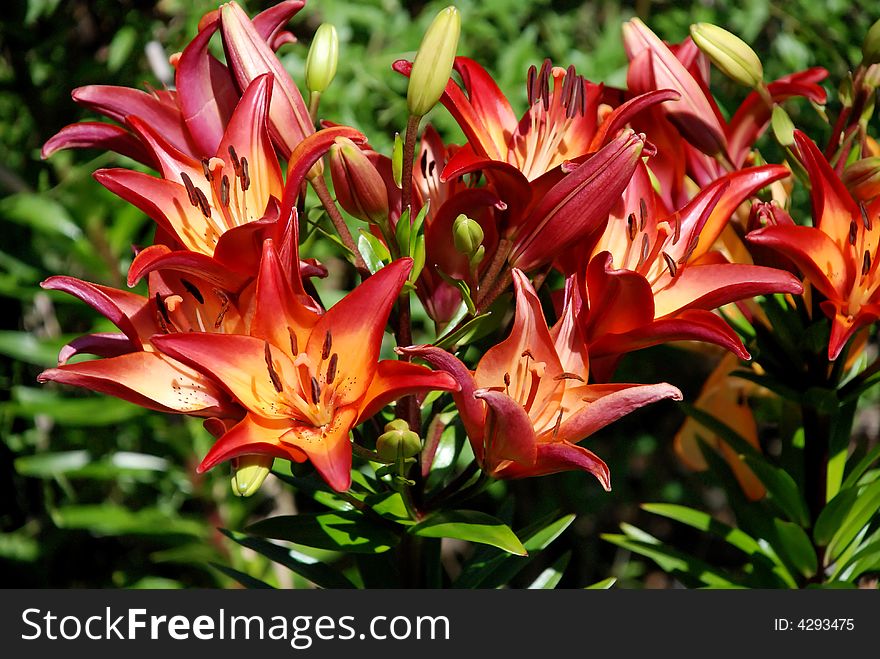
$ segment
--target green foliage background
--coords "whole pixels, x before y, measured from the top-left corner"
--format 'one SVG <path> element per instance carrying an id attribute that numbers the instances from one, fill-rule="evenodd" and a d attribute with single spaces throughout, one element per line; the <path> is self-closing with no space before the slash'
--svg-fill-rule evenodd
<path id="1" fill-rule="evenodd" d="M 132 245 L 148 242 L 153 223 L 89 178 L 93 170 L 119 162 L 115 155 L 64 151 L 45 163 L 38 153 L 43 142 L 67 123 L 92 116 L 72 104 L 69 91 L 80 85 L 162 86 L 161 72 L 152 68 L 145 53 L 149 41 L 163 45 L 166 55 L 182 48 L 213 1 L 30 0 L 14 2 L 0 23 L 0 293 L 3 309 L 0 342 L 0 574 L 5 587 L 178 587 L 231 585 L 230 567 L 279 586 L 304 586 L 308 583 L 227 539 L 217 527 L 236 530 L 266 514 L 308 510 L 309 505 L 272 477 L 256 497 L 244 501 L 233 498 L 224 468 L 198 478 L 193 468 L 211 440 L 198 421 L 151 413 L 112 398 L 35 383 L 40 369 L 54 365 L 59 347 L 78 334 L 111 329 L 105 321 L 68 296 L 41 291 L 38 282 L 56 273 L 123 288 Z M 563 66 L 573 63 L 587 79 L 623 86 L 626 60 L 620 37 L 620 23 L 637 14 L 666 40 L 681 41 L 692 22 L 707 21 L 727 27 L 753 45 L 763 60 L 768 79 L 814 65 L 825 66 L 838 81 L 858 59 L 863 36 L 880 11 L 876 2 L 745 1 L 661 2 L 462 0 L 455 3 L 463 14 L 460 54 L 475 58 L 491 72 L 517 108 L 525 109 L 525 71 L 546 57 Z M 643 500 L 681 503 L 726 514 L 721 491 L 683 469 L 672 454 L 671 439 L 683 417 L 672 404 L 656 406 L 627 418 L 589 441 L 612 469 L 614 490 L 608 495 L 587 475 L 573 473 L 494 485 L 484 497 L 515 503 L 501 510 L 516 530 L 558 509 L 578 516 L 559 541 L 515 578 L 513 586 L 528 585 L 546 566 L 567 564 L 559 586 L 580 587 L 615 575 L 625 587 L 669 587 L 674 582 L 653 565 L 601 540 L 598 534 L 616 531 L 621 522 L 629 522 L 688 547 L 688 531 L 638 509 Z M 309 3 L 291 25 L 300 42 L 283 48 L 280 55 L 295 79 L 300 81 L 310 36 L 321 22 L 335 23 L 341 39 L 340 73 L 322 100 L 322 115 L 361 129 L 378 149 L 386 151 L 405 120 L 404 80 L 389 69 L 392 61 L 412 54 L 429 19 L 447 2 L 403 3 L 393 0 L 324 0 Z M 619 378 L 645 382 L 671 381 L 693 400 L 711 363 L 664 347 L 636 355 L 626 363 Z M 729 558 L 723 546 L 706 545 L 701 536 L 693 552 L 721 567 Z M 719 77 L 716 89 L 725 107 L 735 107 L 743 92 Z M 429 117 L 450 140 L 462 138 L 442 107 Z M 823 129 L 808 105 L 795 122 Z M 247 2 L 252 14 L 267 3 Z M 330 251 L 318 255 L 334 262 Z"/>

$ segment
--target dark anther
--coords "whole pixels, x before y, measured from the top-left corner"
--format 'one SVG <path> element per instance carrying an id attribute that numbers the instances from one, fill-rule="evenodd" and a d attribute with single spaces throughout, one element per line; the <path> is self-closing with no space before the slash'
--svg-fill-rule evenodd
<path id="1" fill-rule="evenodd" d="M 568 372 L 564 372 L 554 377 L 555 381 L 567 380 L 571 379 L 576 380 L 581 382 L 585 382 L 584 378 L 576 374 Z"/>
<path id="2" fill-rule="evenodd" d="M 214 292 L 221 301 L 221 308 L 215 321 L 214 328 L 218 329 L 221 325 L 229 307 L 230 301 L 228 295 L 223 291 L 215 287 Z"/>
<path id="3" fill-rule="evenodd" d="M 187 173 L 182 172 L 180 174 L 190 202 L 194 206 L 198 206 L 198 200 L 197 196 L 196 189 L 191 179 Z"/>
<path id="4" fill-rule="evenodd" d="M 527 347 L 521 354 L 521 358 L 535 359 L 531 351 Z"/>
<path id="5" fill-rule="evenodd" d="M 634 241 L 637 234 L 637 230 L 635 218 L 635 213 L 630 213 L 627 218 L 627 226 L 628 234 L 630 241 Z"/>
<path id="6" fill-rule="evenodd" d="M 201 189 L 196 188 L 195 192 L 197 200 L 197 204 L 204 217 L 209 218 L 211 217 L 211 209 L 208 201 L 206 196 Z"/>
<path id="7" fill-rule="evenodd" d="M 862 272 L 862 276 L 867 275 L 871 268 L 871 258 L 869 253 L 866 249 L 863 256 Z"/>
<path id="8" fill-rule="evenodd" d="M 321 359 L 326 360 L 330 356 L 330 352 L 332 347 L 332 336 L 330 331 L 328 330 L 325 335 L 324 344 L 323 342 Z"/>
<path id="9" fill-rule="evenodd" d="M 160 294 L 157 292 L 154 297 L 157 308 L 160 314 L 159 320 L 163 330 L 167 333 L 170 331 L 169 326 L 172 323 L 166 306 Z"/>
<path id="10" fill-rule="evenodd" d="M 184 287 L 192 296 L 200 304 L 204 304 L 204 297 L 196 286 L 187 280 L 182 278 L 181 279 L 181 283 Z"/>
<path id="11" fill-rule="evenodd" d="M 639 202 L 640 224 L 640 230 L 644 231 L 646 225 L 647 217 L 647 207 L 646 202 L 644 198 L 640 198 Z"/>
<path id="12" fill-rule="evenodd" d="M 207 181 L 211 182 L 213 179 L 213 175 L 210 169 L 209 162 L 208 158 L 202 158 L 201 163 L 204 175 Z"/>
<path id="13" fill-rule="evenodd" d="M 228 176 L 224 174 L 221 180 L 220 191 L 221 200 L 221 204 L 225 207 L 229 207 L 229 200 L 230 184 Z"/>
<path id="14" fill-rule="evenodd" d="M 857 226 L 855 221 L 851 221 L 849 228 L 849 240 L 850 244 L 854 246 L 856 244 L 857 234 Z"/>
<path id="15" fill-rule="evenodd" d="M 537 70 L 535 65 L 531 65 L 528 70 L 527 79 L 527 90 L 528 102 L 530 107 L 535 103 L 537 96 L 537 91 L 536 87 L 537 83 Z"/>
<path id="16" fill-rule="evenodd" d="M 245 157 L 241 157 L 240 162 L 240 182 L 241 188 L 243 192 L 248 190 L 250 186 L 251 181 L 249 175 L 248 161 Z"/>
<path id="17" fill-rule="evenodd" d="M 290 340 L 291 353 L 294 357 L 299 354 L 297 337 L 294 331 L 288 326 L 289 341 Z"/>
<path id="18" fill-rule="evenodd" d="M 427 164 L 428 154 L 427 150 L 422 152 L 420 159 L 420 170 L 423 178 L 427 178 Z"/>
<path id="19" fill-rule="evenodd" d="M 677 266 L 674 260 L 667 252 L 663 251 L 662 254 L 670 273 L 673 278 L 676 276 L 677 270 Z"/>
<path id="20" fill-rule="evenodd" d="M 672 244 L 675 245 L 680 238 L 681 232 L 681 220 L 680 216 L 677 212 L 673 217 L 673 221 L 674 231 Z"/>
<path id="21" fill-rule="evenodd" d="M 326 374 L 326 380 L 327 384 L 332 384 L 335 378 L 337 369 L 338 357 L 338 353 L 334 353 L 330 358 Z"/>
<path id="22" fill-rule="evenodd" d="M 273 362 L 269 343 L 266 341 L 264 344 L 264 356 L 271 382 L 277 393 L 281 393 L 283 390 L 282 382 L 278 374 L 275 370 Z"/>
<path id="23" fill-rule="evenodd" d="M 544 111 L 548 111 L 550 102 L 549 96 L 550 92 L 550 74 L 552 65 L 550 59 L 545 59 L 542 65 L 539 77 L 540 92 Z"/>
<path id="24" fill-rule="evenodd" d="M 317 405 L 320 399 L 320 386 L 318 380 L 313 376 L 311 380 L 311 390 L 312 400 L 313 404 Z"/>
<path id="25" fill-rule="evenodd" d="M 867 212 L 867 210 L 864 203 L 860 202 L 859 206 L 864 226 L 866 230 L 871 231 L 872 229 L 872 224 Z"/>
<path id="26" fill-rule="evenodd" d="M 506 387 L 510 387 L 511 379 L 510 374 L 506 372 L 503 377 L 504 383 Z"/>
<path id="27" fill-rule="evenodd" d="M 229 144 L 228 151 L 231 161 L 232 166 L 236 174 L 238 174 L 240 169 L 240 164 L 239 159 L 235 150 L 233 146 Z"/>
<path id="28" fill-rule="evenodd" d="M 647 234 L 643 234 L 640 257 L 638 264 L 639 267 L 647 260 L 649 252 L 649 240 Z"/>

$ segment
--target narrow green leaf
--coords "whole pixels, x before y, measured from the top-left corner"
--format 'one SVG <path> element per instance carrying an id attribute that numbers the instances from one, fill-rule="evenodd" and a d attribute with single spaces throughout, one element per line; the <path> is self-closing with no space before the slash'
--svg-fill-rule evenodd
<path id="1" fill-rule="evenodd" d="M 769 499 L 791 520 L 805 527 L 809 526 L 810 520 L 806 504 L 793 478 L 783 469 L 772 466 L 762 457 L 756 458 L 751 455 L 745 455 L 744 459 L 767 490 Z"/>
<path id="2" fill-rule="evenodd" d="M 66 505 L 52 511 L 52 518 L 56 525 L 62 528 L 86 530 L 97 536 L 143 535 L 150 536 L 176 535 L 203 536 L 207 535 L 207 527 L 203 522 L 179 517 L 154 508 L 147 508 L 135 511 L 111 504 Z"/>
<path id="3" fill-rule="evenodd" d="M 562 577 L 571 557 L 571 552 L 566 552 L 549 567 L 544 570 L 528 587 L 528 589 L 555 589 Z"/>
<path id="4" fill-rule="evenodd" d="M 407 530 L 411 534 L 424 537 L 437 538 L 447 537 L 494 546 L 515 555 L 526 556 L 528 552 L 511 529 L 498 519 L 481 512 L 468 510 L 457 510 L 453 511 L 438 511 Z"/>
<path id="5" fill-rule="evenodd" d="M 807 578 L 813 576 L 818 568 L 817 556 L 808 536 L 802 527 L 794 523 L 774 518 L 774 523 L 780 543 L 783 555 L 787 557 L 796 571 Z"/>
<path id="6" fill-rule="evenodd" d="M 833 415 L 827 468 L 826 473 L 826 502 L 834 498 L 840 489 L 844 474 L 852 432 L 852 428 L 857 406 L 857 400 L 843 404 Z"/>
<path id="7" fill-rule="evenodd" d="M 858 488 L 849 488 L 840 491 L 824 508 L 818 517 L 813 530 L 813 537 L 816 543 L 821 546 L 826 546 L 840 527 L 856 501 L 858 497 Z"/>
<path id="8" fill-rule="evenodd" d="M 16 360 L 43 367 L 55 367 L 58 362 L 58 353 L 63 346 L 75 337 L 71 336 L 49 340 L 36 338 L 32 333 L 6 330 L 0 330 L 0 354 L 10 357 Z"/>
<path id="9" fill-rule="evenodd" d="M 67 210 L 59 203 L 43 195 L 31 193 L 19 193 L 0 200 L 0 214 L 4 219 L 24 225 L 51 236 L 63 236 L 71 240 L 76 240 L 83 236 L 82 230 L 71 218 Z"/>
<path id="10" fill-rule="evenodd" d="M 391 256 L 387 248 L 378 238 L 367 231 L 359 229 L 358 249 L 365 261 L 372 275 L 391 261 Z"/>
<path id="11" fill-rule="evenodd" d="M 838 558 L 844 550 L 867 524 L 872 520 L 880 507 L 880 481 L 876 481 L 863 490 L 829 543 L 826 552 L 828 562 Z"/>
<path id="12" fill-rule="evenodd" d="M 857 484 L 859 480 L 864 474 L 880 457 L 880 443 L 878 443 L 857 463 L 847 475 L 841 487 L 844 489 L 853 487 Z"/>
<path id="13" fill-rule="evenodd" d="M 387 528 L 379 526 L 357 511 L 339 511 L 319 514 L 304 514 L 272 517 L 258 522 L 244 529 L 246 533 L 272 539 L 286 540 L 311 547 L 357 553 L 380 553 L 388 550 L 398 542 L 398 537 Z"/>
<path id="14" fill-rule="evenodd" d="M 308 562 L 296 557 L 291 549 L 280 546 L 264 539 L 252 537 L 224 529 L 219 529 L 222 533 L 238 544 L 254 551 L 302 576 L 321 588 L 346 589 L 355 588 L 348 579 L 325 563 L 316 560 Z"/>
<path id="15" fill-rule="evenodd" d="M 600 581 L 585 587 L 585 589 L 610 589 L 615 585 L 617 581 L 617 577 L 609 577 Z"/>
<path id="16" fill-rule="evenodd" d="M 42 414 L 52 418 L 58 425 L 91 427 L 117 424 L 145 414 L 146 409 L 119 399 L 103 396 L 94 396 L 71 398 L 61 396 L 57 390 L 48 388 L 40 389 L 15 385 L 12 389 L 12 398 L 15 403 L 14 409 L 18 415 L 27 416 Z"/>
<path id="17" fill-rule="evenodd" d="M 715 519 L 709 514 L 676 504 L 652 503 L 641 504 L 643 509 L 649 512 L 666 517 L 703 531 L 711 533 L 733 546 L 750 555 L 762 553 L 758 542 L 753 538 L 741 530 L 725 524 Z"/>

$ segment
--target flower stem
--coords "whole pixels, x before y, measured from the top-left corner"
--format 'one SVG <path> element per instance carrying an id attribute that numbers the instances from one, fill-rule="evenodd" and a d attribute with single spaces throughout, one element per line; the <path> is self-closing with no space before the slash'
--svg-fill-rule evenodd
<path id="1" fill-rule="evenodd" d="M 370 276 L 370 272 L 348 228 L 331 195 L 323 178 L 314 176 L 310 181 L 322 204 L 345 247 L 351 251 L 354 257 L 354 264 L 363 280 Z"/>
<path id="2" fill-rule="evenodd" d="M 410 115 L 407 122 L 403 148 L 402 174 L 401 183 L 401 212 L 405 211 L 412 203 L 412 185 L 413 163 L 419 124 L 421 120 L 421 116 Z M 410 214 L 410 222 L 412 222 L 412 211 Z"/>

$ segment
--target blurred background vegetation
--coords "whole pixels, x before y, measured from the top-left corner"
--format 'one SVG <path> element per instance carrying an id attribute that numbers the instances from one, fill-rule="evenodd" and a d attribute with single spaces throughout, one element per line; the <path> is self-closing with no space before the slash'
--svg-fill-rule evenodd
<path id="1" fill-rule="evenodd" d="M 40 369 L 55 365 L 58 349 L 77 334 L 111 329 L 105 320 L 71 297 L 42 291 L 38 283 L 52 274 L 65 274 L 123 288 L 132 245 L 149 242 L 153 222 L 89 178 L 95 169 L 121 162 L 115 155 L 81 151 L 60 153 L 44 162 L 39 147 L 63 125 L 91 116 L 70 101 L 71 89 L 88 83 L 157 88 L 171 81 L 166 59 L 194 36 L 199 18 L 217 5 L 212 0 L 13 0 L 0 23 L 0 294 L 3 306 L 0 352 L 0 573 L 4 587 L 179 587 L 231 585 L 226 565 L 282 587 L 306 584 L 225 538 L 216 528 L 236 529 L 266 513 L 292 512 L 301 504 L 273 477 L 255 497 L 242 501 L 232 496 L 223 467 L 200 478 L 193 469 L 211 442 L 198 420 L 160 415 L 108 397 L 35 383 Z M 492 73 L 519 111 L 525 110 L 525 70 L 549 56 L 558 65 L 573 64 L 587 79 L 623 86 L 626 61 L 620 36 L 620 23 L 637 14 L 667 41 L 681 41 L 692 22 L 709 21 L 726 27 L 750 42 L 763 59 L 768 79 L 815 65 L 825 66 L 838 82 L 858 59 L 862 38 L 876 16 L 877 2 L 730 0 L 683 2 L 457 0 L 463 19 L 459 53 L 476 59 Z M 517 502 L 505 512 L 517 529 L 554 510 L 579 514 L 562 538 L 517 577 L 513 585 L 529 584 L 546 564 L 568 560 L 560 586 L 579 587 L 615 575 L 623 587 L 669 587 L 677 584 L 654 565 L 600 539 L 600 533 L 615 532 L 621 522 L 632 522 L 664 539 L 675 533 L 679 545 L 688 545 L 687 531 L 640 511 L 640 501 L 668 501 L 724 513 L 724 496 L 701 475 L 685 471 L 672 453 L 672 439 L 683 418 L 672 404 L 655 406 L 623 420 L 590 440 L 590 447 L 610 463 L 614 489 L 607 494 L 587 475 L 574 473 L 495 485 L 485 496 Z M 404 80 L 389 69 L 395 59 L 411 55 L 433 13 L 450 2 L 404 3 L 394 0 L 315 0 L 290 25 L 300 42 L 282 47 L 280 56 L 296 80 L 300 80 L 310 37 L 320 22 L 335 23 L 342 43 L 338 77 L 323 98 L 322 116 L 361 129 L 384 152 L 405 120 Z M 669 347 L 636 354 L 624 365 L 619 378 L 645 382 L 672 381 L 693 401 L 712 360 Z M 735 107 L 743 93 L 719 77 L 714 88 L 724 107 Z M 449 140 L 461 141 L 461 135 L 441 108 L 430 117 Z M 805 104 L 795 122 L 822 130 L 818 116 Z M 720 547 L 693 547 L 693 551 L 723 565 L 726 557 Z M 244 2 L 251 15 L 273 3 Z"/>

